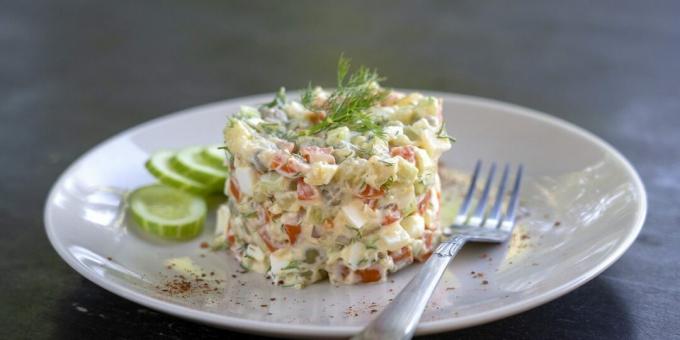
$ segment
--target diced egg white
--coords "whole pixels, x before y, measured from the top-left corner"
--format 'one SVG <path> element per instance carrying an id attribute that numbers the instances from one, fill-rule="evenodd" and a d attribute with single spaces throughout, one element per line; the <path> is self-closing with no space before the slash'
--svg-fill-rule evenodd
<path id="1" fill-rule="evenodd" d="M 399 125 L 394 125 L 392 126 L 388 126 L 384 128 L 384 133 L 389 136 L 394 137 L 403 134 L 403 126 Z"/>
<path id="2" fill-rule="evenodd" d="M 289 265 L 290 261 L 290 251 L 287 249 L 279 249 L 270 255 L 271 272 L 275 274 L 280 273 L 282 269 Z"/>
<path id="3" fill-rule="evenodd" d="M 254 185 L 255 187 L 256 175 L 254 169 L 249 167 L 237 167 L 234 171 L 234 176 L 239 186 L 239 190 L 247 195 L 252 196 L 254 191 L 253 192 Z"/>
<path id="4" fill-rule="evenodd" d="M 226 204 L 222 204 L 218 209 L 216 219 L 217 221 L 215 231 L 215 235 L 223 234 L 227 234 L 228 230 L 228 226 L 230 217 L 230 210 Z"/>

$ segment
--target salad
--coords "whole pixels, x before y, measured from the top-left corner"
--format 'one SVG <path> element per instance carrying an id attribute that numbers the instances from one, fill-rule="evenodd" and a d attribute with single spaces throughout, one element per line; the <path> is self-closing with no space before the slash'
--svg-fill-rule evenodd
<path id="1" fill-rule="evenodd" d="M 298 98 L 290 98 L 282 88 L 272 101 L 258 107 L 243 107 L 229 119 L 224 130 L 225 149 L 230 176 L 223 182 L 228 201 L 218 208 L 217 226 L 225 242 L 244 268 L 268 275 L 274 283 L 285 286 L 302 287 L 327 277 L 335 284 L 349 284 L 385 281 L 388 275 L 415 261 L 425 261 L 443 234 L 439 219 L 441 192 L 437 166 L 440 155 L 451 147 L 451 138 L 445 133 L 441 99 L 416 93 L 403 93 L 380 87 L 381 78 L 375 71 L 362 67 L 350 74 L 349 59 L 340 58 L 336 88 L 332 90 L 309 86 Z"/>

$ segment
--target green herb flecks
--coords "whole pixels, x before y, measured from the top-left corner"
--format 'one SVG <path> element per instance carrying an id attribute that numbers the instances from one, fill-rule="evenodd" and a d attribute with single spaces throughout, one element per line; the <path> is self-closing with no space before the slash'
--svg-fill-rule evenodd
<path id="1" fill-rule="evenodd" d="M 389 177 L 386 182 L 381 185 L 381 189 L 385 191 L 387 191 L 393 186 L 395 182 L 395 178 L 393 177 Z"/>
<path id="2" fill-rule="evenodd" d="M 305 107 L 311 109 L 313 109 L 313 102 L 315 98 L 314 95 L 314 90 L 310 82 L 307 87 L 303 91 L 301 95 L 301 104 Z"/>
<path id="3" fill-rule="evenodd" d="M 320 122 L 306 130 L 302 131 L 301 135 L 312 135 L 344 126 L 356 132 L 369 133 L 379 136 L 384 134 L 382 127 L 366 110 L 374 106 L 386 96 L 387 92 L 379 87 L 379 82 L 385 80 L 375 71 L 362 66 L 355 72 L 349 75 L 350 65 L 350 59 L 341 56 L 338 63 L 337 80 L 337 87 L 330 95 L 323 108 L 327 113 L 326 118 Z M 310 104 L 313 93 L 310 85 L 303 95 L 303 102 Z"/>
<path id="4" fill-rule="evenodd" d="M 258 213 L 255 211 L 250 212 L 242 215 L 244 216 L 242 217 L 249 218 L 254 218 L 258 216 Z"/>
<path id="5" fill-rule="evenodd" d="M 286 92 L 284 87 L 281 87 L 277 93 L 274 99 L 270 102 L 262 105 L 262 106 L 267 108 L 282 107 L 287 103 L 287 99 Z"/>
<path id="6" fill-rule="evenodd" d="M 285 267 L 281 269 L 284 270 L 288 270 L 297 269 L 299 265 L 299 262 L 297 260 L 293 260 L 289 262 L 289 264 Z"/>
<path id="7" fill-rule="evenodd" d="M 445 121 L 442 121 L 440 128 L 436 134 L 436 137 L 442 139 L 448 139 L 451 143 L 455 143 L 456 141 L 456 139 L 448 134 L 445 129 Z"/>

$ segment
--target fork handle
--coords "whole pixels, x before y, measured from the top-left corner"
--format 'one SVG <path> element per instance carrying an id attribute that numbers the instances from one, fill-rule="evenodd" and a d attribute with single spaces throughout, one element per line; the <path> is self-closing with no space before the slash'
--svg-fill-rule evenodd
<path id="1" fill-rule="evenodd" d="M 351 338 L 355 340 L 363 339 L 367 340 L 384 339 L 411 339 L 415 331 L 419 320 L 435 288 L 449 263 L 465 243 L 467 239 L 461 236 L 456 236 L 442 243 L 438 247 L 413 278 L 389 305 L 360 333 Z"/>

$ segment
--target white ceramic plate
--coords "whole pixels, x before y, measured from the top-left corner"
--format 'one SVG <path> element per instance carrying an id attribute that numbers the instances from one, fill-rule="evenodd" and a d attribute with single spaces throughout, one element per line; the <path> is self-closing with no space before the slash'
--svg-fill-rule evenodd
<path id="1" fill-rule="evenodd" d="M 89 151 L 68 168 L 54 185 L 46 202 L 45 223 L 49 239 L 61 257 L 78 272 L 100 286 L 118 295 L 153 309 L 211 325 L 248 332 L 281 336 L 346 336 L 357 332 L 408 282 L 419 266 L 414 265 L 391 276 L 392 281 L 382 284 L 337 287 L 325 282 L 300 290 L 273 286 L 258 273 L 239 273 L 240 267 L 227 252 L 211 252 L 198 245 L 211 239 L 211 219 L 201 238 L 187 243 L 161 242 L 145 236 L 120 216 L 120 192 L 155 181 L 143 168 L 144 162 L 154 150 L 196 145 L 219 143 L 226 114 L 235 112 L 240 105 L 266 102 L 273 94 L 231 100 L 194 108 L 156 119 L 118 134 Z M 503 246 L 466 245 L 447 271 L 421 321 L 417 333 L 424 334 L 462 328 L 491 321 L 524 311 L 554 299 L 580 286 L 600 273 L 620 257 L 638 235 L 646 215 L 646 194 L 638 175 L 625 158 L 602 140 L 571 124 L 535 111 L 486 99 L 435 92 L 444 99 L 448 131 L 459 140 L 443 159 L 448 166 L 469 171 L 477 159 L 517 162 L 525 164 L 526 173 L 521 202 L 525 214 L 511 243 Z M 195 272 L 206 274 L 203 282 L 194 282 L 189 292 L 182 294 L 164 292 L 176 277 L 189 263 Z M 169 259 L 178 259 L 174 267 L 167 269 Z"/>

